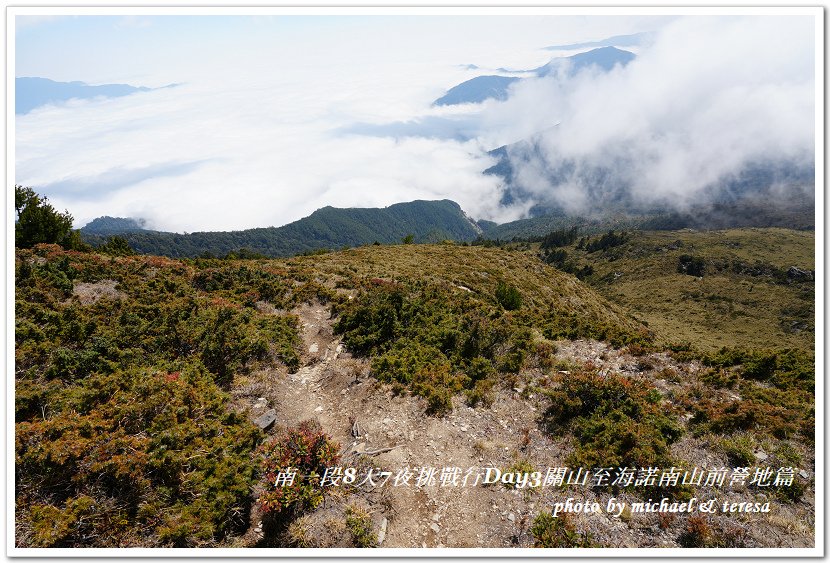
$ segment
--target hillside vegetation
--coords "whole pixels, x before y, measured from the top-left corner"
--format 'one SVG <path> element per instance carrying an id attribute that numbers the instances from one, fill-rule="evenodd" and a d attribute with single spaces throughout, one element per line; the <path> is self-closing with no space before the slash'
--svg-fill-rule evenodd
<path id="1" fill-rule="evenodd" d="M 361 468 L 429 463 L 439 443 L 471 465 L 486 462 L 520 470 L 559 465 L 691 466 L 702 455 L 721 463 L 752 465 L 762 447 L 770 465 L 812 468 L 815 414 L 813 353 L 802 334 L 800 349 L 756 336 L 745 341 L 766 345 L 705 352 L 708 335 L 690 330 L 691 346 L 663 346 L 686 332 L 664 332 L 657 309 L 646 325 L 626 312 L 658 290 L 645 279 L 660 272 L 665 285 L 700 282 L 677 267 L 718 271 L 715 258 L 774 268 L 756 287 L 809 288 L 809 281 L 786 282 L 790 261 L 807 269 L 810 256 L 799 233 L 771 232 L 765 247 L 760 233 L 742 231 L 725 235 L 678 234 L 683 247 L 663 249 L 661 234 L 619 234 L 572 242 L 570 236 L 548 238 L 568 245 L 570 259 L 594 263 L 594 272 L 585 278 L 624 306 L 615 305 L 579 279 L 544 263 L 536 252 L 451 244 L 374 246 L 280 260 L 169 259 L 152 256 L 111 256 L 41 245 L 15 252 L 15 375 L 16 543 L 25 547 L 378 545 L 382 514 L 394 524 L 392 545 L 412 545 L 414 530 L 435 530 L 424 497 L 380 496 L 359 487 L 342 487 L 325 499 L 319 488 L 320 471 L 347 458 Z M 525 495 L 505 496 L 504 487 L 486 487 L 449 503 L 442 488 L 422 492 L 457 518 L 453 502 L 476 515 L 507 499 L 522 516 L 511 524 L 485 517 L 478 538 L 461 531 L 443 536 L 448 545 L 612 545 L 606 520 L 553 521 Z M 671 542 L 716 546 L 764 545 L 770 530 L 780 533 L 780 521 L 770 518 L 760 528 L 730 527 L 686 539 L 692 522 L 667 523 Z M 779 498 L 786 515 L 808 514 L 813 495 L 810 480 L 801 476 L 792 489 L 763 489 Z M 277 476 L 291 466 L 307 477 L 286 488 L 275 485 Z M 279 424 L 258 422 L 263 402 L 274 405 Z M 681 487 L 660 490 L 675 499 L 708 493 Z M 369 454 L 368 434 L 393 441 Z M 547 506 L 561 490 L 538 491 L 538 506 Z M 629 540 L 649 544 L 637 527 L 624 527 Z M 629 274 L 640 281 L 623 292 L 612 291 Z M 797 546 L 809 541 L 809 522 L 790 542 Z M 619 266 L 629 268 L 612 282 L 603 273 Z M 669 302 L 677 314 L 686 310 L 685 298 Z M 657 491 L 625 491 L 629 500 Z M 762 494 L 749 488 L 728 498 Z M 702 332 L 707 318 L 691 316 Z"/>
<path id="2" fill-rule="evenodd" d="M 664 343 L 690 343 L 702 350 L 713 351 L 725 346 L 813 349 L 815 336 L 814 232 L 771 228 L 716 231 L 629 232 L 622 244 L 592 250 L 591 241 L 598 242 L 601 237 L 580 237 L 566 245 L 538 250 L 543 260 L 569 271 L 581 272 L 584 280 L 609 300 L 621 306 L 646 323 Z"/>
<path id="3" fill-rule="evenodd" d="M 111 229 L 101 234 L 98 229 L 99 220 L 94 221 L 90 229 L 85 228 L 80 230 L 87 242 L 96 246 L 105 243 L 105 234 L 121 234 L 137 253 L 173 257 L 222 256 L 245 249 L 248 255 L 261 255 L 269 257 L 283 257 L 325 249 L 339 249 L 345 247 L 377 243 L 385 244 L 398 243 L 408 237 L 413 242 L 438 242 L 445 239 L 470 241 L 482 232 L 464 213 L 456 203 L 448 200 L 434 201 L 416 201 L 391 205 L 385 208 L 336 208 L 328 206 L 317 210 L 309 216 L 280 227 L 259 228 L 226 232 L 199 232 L 183 234 L 129 228 L 117 233 Z"/>
<path id="4" fill-rule="evenodd" d="M 572 215 L 560 210 L 543 208 L 532 217 L 501 224 L 483 224 L 485 239 L 509 241 L 543 236 L 552 231 L 577 226 L 583 235 L 597 234 L 612 229 L 618 230 L 671 231 L 682 229 L 693 229 L 708 230 L 753 227 L 761 228 L 774 227 L 802 230 L 813 230 L 815 226 L 815 202 L 812 193 L 812 185 L 798 189 L 794 189 L 783 202 L 778 194 L 763 194 L 753 197 L 745 197 L 739 201 L 696 205 L 684 211 L 677 211 L 672 208 L 643 210 L 623 208 L 609 211 L 597 217 Z"/>
<path id="5" fill-rule="evenodd" d="M 264 435 L 230 408 L 226 392 L 239 375 L 274 362 L 295 371 L 299 361 L 297 317 L 278 312 L 312 300 L 332 303 L 342 315 L 339 328 L 352 348 L 375 356 L 377 375 L 427 398 L 432 411 L 451 409 L 451 396 L 465 390 L 481 399 L 495 386 L 497 373 L 518 372 L 532 353 L 545 353 L 543 333 L 552 338 L 560 336 L 563 318 L 579 319 L 575 335 L 619 338 L 623 341 L 648 337 L 645 330 L 581 284 L 527 256 L 499 250 L 467 247 L 406 245 L 368 248 L 283 262 L 202 260 L 182 262 L 156 257 L 111 257 L 40 245 L 31 250 L 18 250 L 16 258 L 15 395 L 18 545 L 35 546 L 213 545 L 246 527 L 250 488 L 257 479 L 254 451 Z"/>

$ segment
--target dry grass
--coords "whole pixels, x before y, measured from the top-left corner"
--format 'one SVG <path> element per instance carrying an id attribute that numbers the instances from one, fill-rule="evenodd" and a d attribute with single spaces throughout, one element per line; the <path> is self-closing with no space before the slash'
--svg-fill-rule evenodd
<path id="1" fill-rule="evenodd" d="M 601 252 L 588 253 L 570 246 L 566 248 L 570 260 L 579 267 L 591 264 L 595 273 L 585 280 L 608 300 L 622 307 L 647 324 L 663 343 L 687 342 L 704 351 L 713 351 L 725 346 L 768 348 L 798 347 L 807 350 L 812 349 L 814 340 L 814 286 L 812 282 L 790 282 L 775 278 L 771 271 L 785 272 L 792 266 L 805 270 L 814 270 L 814 232 L 769 228 L 713 231 L 634 232 L 627 244 Z M 706 275 L 699 277 L 678 273 L 677 268 L 680 255 L 700 257 L 706 261 Z M 736 273 L 731 266 L 737 262 L 750 268 L 763 265 L 762 271 Z"/>

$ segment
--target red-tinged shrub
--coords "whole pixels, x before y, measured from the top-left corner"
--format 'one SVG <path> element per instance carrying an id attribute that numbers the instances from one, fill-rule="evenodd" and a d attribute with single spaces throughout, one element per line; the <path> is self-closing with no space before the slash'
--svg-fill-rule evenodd
<path id="1" fill-rule="evenodd" d="M 311 421 L 304 421 L 297 426 L 286 429 L 261 447 L 263 478 L 265 491 L 260 495 L 259 501 L 265 513 L 275 516 L 281 516 L 292 513 L 297 514 L 305 510 L 316 507 L 323 499 L 324 490 L 319 485 L 326 468 L 337 465 L 339 445 Z M 289 472 L 297 472 L 293 479 L 286 480 L 285 475 Z"/>

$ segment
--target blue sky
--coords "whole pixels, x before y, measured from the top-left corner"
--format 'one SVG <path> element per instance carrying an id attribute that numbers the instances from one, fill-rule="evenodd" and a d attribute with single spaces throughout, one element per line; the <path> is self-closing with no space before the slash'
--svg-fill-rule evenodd
<path id="1" fill-rule="evenodd" d="M 99 215 L 144 217 L 156 228 L 179 231 L 231 229 L 284 224 L 323 206 L 381 206 L 414 199 L 454 199 L 476 217 L 501 221 L 519 218 L 527 209 L 500 207 L 501 185 L 480 173 L 494 163 L 487 151 L 560 123 L 568 143 L 549 138 L 551 154 L 569 153 L 585 159 L 603 158 L 608 145 L 635 147 L 648 157 L 636 169 L 645 179 L 641 192 L 681 187 L 692 196 L 700 186 L 693 178 L 727 174 L 747 160 L 779 150 L 801 157 L 812 147 L 814 99 L 812 18 L 714 18 L 663 16 L 132 16 L 25 17 L 16 22 L 15 75 L 156 87 L 178 82 L 182 86 L 118 98 L 76 101 L 42 108 L 16 118 L 16 180 L 46 194 L 60 208 L 69 208 L 79 226 Z M 656 32 L 655 44 L 634 49 L 639 57 L 623 71 L 562 83 L 550 80 L 524 80 L 506 102 L 438 108 L 430 104 L 453 85 L 499 68 L 534 68 L 561 54 L 543 48 L 644 31 Z M 718 127 L 725 118 L 732 124 L 727 135 Z M 552 189 L 540 182 L 539 198 Z M 383 131 L 413 131 L 393 137 Z M 577 195 L 579 186 L 566 186 Z"/>

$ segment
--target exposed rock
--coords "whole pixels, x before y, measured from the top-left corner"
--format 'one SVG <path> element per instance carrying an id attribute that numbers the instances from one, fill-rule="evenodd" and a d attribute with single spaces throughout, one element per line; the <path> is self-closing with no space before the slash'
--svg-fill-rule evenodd
<path id="1" fill-rule="evenodd" d="M 787 277 L 789 280 L 802 281 L 807 280 L 811 281 L 814 279 L 814 275 L 812 271 L 803 270 L 795 266 L 791 266 L 787 271 Z"/>
<path id="2" fill-rule="evenodd" d="M 277 417 L 277 413 L 275 409 L 271 409 L 254 419 L 253 423 L 261 429 L 266 430 L 273 425 Z"/>
<path id="3" fill-rule="evenodd" d="M 86 305 L 93 304 L 102 299 L 120 300 L 125 295 L 116 289 L 118 282 L 115 280 L 102 280 L 94 283 L 76 282 L 73 287 L 73 295 L 77 297 L 81 304 Z"/>
<path id="4" fill-rule="evenodd" d="M 377 537 L 377 541 L 378 545 L 382 544 L 385 538 L 387 529 L 388 522 L 388 518 L 383 518 L 379 527 Z"/>

